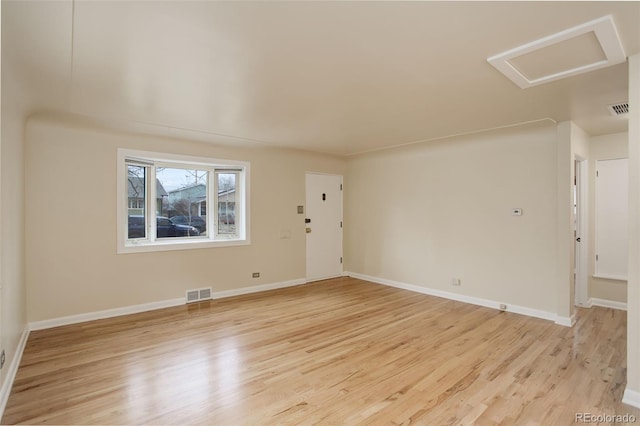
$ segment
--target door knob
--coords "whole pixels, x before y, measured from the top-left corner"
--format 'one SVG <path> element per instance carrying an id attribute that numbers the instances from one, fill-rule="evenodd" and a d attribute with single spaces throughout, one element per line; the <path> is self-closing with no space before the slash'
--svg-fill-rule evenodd
<path id="1" fill-rule="evenodd" d="M 581 242 L 581 238 L 579 237 L 577 237 L 576 240 L 577 242 Z"/>

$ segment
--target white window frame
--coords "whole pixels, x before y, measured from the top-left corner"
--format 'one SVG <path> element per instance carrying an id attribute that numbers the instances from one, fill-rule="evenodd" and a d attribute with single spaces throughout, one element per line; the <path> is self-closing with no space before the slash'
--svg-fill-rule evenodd
<path id="1" fill-rule="evenodd" d="M 117 156 L 117 254 L 208 248 L 246 245 L 250 245 L 250 162 L 229 160 L 134 150 L 119 148 Z M 207 200 L 207 236 L 160 239 L 156 239 L 156 203 L 155 199 L 156 189 L 156 167 L 189 168 L 208 171 Z M 147 164 L 146 207 L 145 211 L 146 237 L 138 239 L 128 239 L 128 192 L 125 184 L 127 173 L 127 159 Z M 226 170 L 239 171 L 236 186 L 236 223 L 238 238 L 232 239 L 216 239 L 217 220 L 217 208 L 209 215 L 209 211 L 212 203 L 216 206 L 218 184 L 213 177 L 216 171 L 221 172 Z"/>

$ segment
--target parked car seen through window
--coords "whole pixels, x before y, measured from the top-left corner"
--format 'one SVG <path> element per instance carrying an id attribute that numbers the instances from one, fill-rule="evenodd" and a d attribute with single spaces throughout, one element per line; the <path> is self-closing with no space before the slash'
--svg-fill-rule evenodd
<path id="1" fill-rule="evenodd" d="M 172 221 L 165 217 L 158 216 L 156 220 L 157 222 L 156 231 L 157 238 L 186 237 L 191 236 L 199 236 L 200 234 L 199 230 L 192 226 L 173 223 Z M 128 239 L 145 238 L 145 218 L 141 215 L 130 215 L 128 218 Z"/>

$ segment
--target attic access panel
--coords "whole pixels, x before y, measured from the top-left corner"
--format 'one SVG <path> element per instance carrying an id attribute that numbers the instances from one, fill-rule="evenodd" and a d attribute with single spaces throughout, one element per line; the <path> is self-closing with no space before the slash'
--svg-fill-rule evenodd
<path id="1" fill-rule="evenodd" d="M 610 66 L 626 61 L 626 57 L 619 38 L 612 16 L 608 15 L 523 45 L 491 57 L 486 60 L 521 88 L 526 88 Z"/>

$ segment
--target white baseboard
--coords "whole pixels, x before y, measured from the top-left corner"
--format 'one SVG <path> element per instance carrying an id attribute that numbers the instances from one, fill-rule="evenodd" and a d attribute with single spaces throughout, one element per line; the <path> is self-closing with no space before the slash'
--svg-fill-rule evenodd
<path id="1" fill-rule="evenodd" d="M 583 304 L 578 304 L 579 307 L 587 308 L 591 308 L 593 305 L 593 300 L 594 299 L 590 298 Z"/>
<path id="2" fill-rule="evenodd" d="M 506 303 L 449 292 L 391 280 L 352 272 L 346 272 L 347 275 L 359 279 L 419 293 L 457 301 L 490 308 L 500 310 L 500 304 L 504 303 L 508 306 L 505 311 L 548 320 L 560 325 L 571 326 L 575 321 L 575 319 L 559 317 L 554 313 Z"/>
<path id="3" fill-rule="evenodd" d="M 640 408 L 640 392 L 633 390 L 632 390 L 627 387 L 625 390 L 622 401 L 623 403 L 633 407 Z"/>
<path id="4" fill-rule="evenodd" d="M 0 419 L 2 418 L 15 378 L 29 335 L 29 328 L 27 324 L 24 329 L 12 358 L 4 381 L 0 390 Z"/>
<path id="5" fill-rule="evenodd" d="M 306 279 L 296 279 L 287 281 L 260 285 L 238 289 L 228 290 L 217 292 L 212 293 L 212 299 L 218 299 L 248 294 L 265 291 L 278 289 L 301 285 L 306 283 Z"/>
<path id="6" fill-rule="evenodd" d="M 591 301 L 591 305 L 594 306 L 604 307 L 609 308 L 626 311 L 627 309 L 627 303 L 607 300 L 605 299 L 592 298 Z"/>
<path id="7" fill-rule="evenodd" d="M 30 322 L 29 325 L 30 330 L 38 330 L 47 329 L 55 327 L 80 323 L 90 321 L 127 315 L 159 309 L 181 305 L 185 303 L 185 297 L 179 298 L 124 307 L 105 310 L 97 311 L 45 320 Z"/>
<path id="8" fill-rule="evenodd" d="M 310 279 L 306 279 L 305 282 L 305 283 L 309 283 L 327 280 L 331 279 L 344 277 L 347 276 L 343 273 L 341 273 L 337 275 L 328 275 L 314 278 L 309 280 Z"/>
<path id="9" fill-rule="evenodd" d="M 572 317 L 567 317 L 556 315 L 556 318 L 554 322 L 559 325 L 565 326 L 568 327 L 573 327 L 575 324 L 577 320 L 576 312 L 575 312 L 570 316 Z"/>
<path id="10" fill-rule="evenodd" d="M 182 305 L 186 303 L 185 297 L 123 307 L 68 316 L 46 320 L 36 321 L 29 323 L 29 330 L 38 330 L 102 319 L 144 312 Z M 303 278 L 294 280 L 230 290 L 226 290 L 212 293 L 212 299 L 218 299 L 276 289 L 289 287 L 307 283 Z"/>

